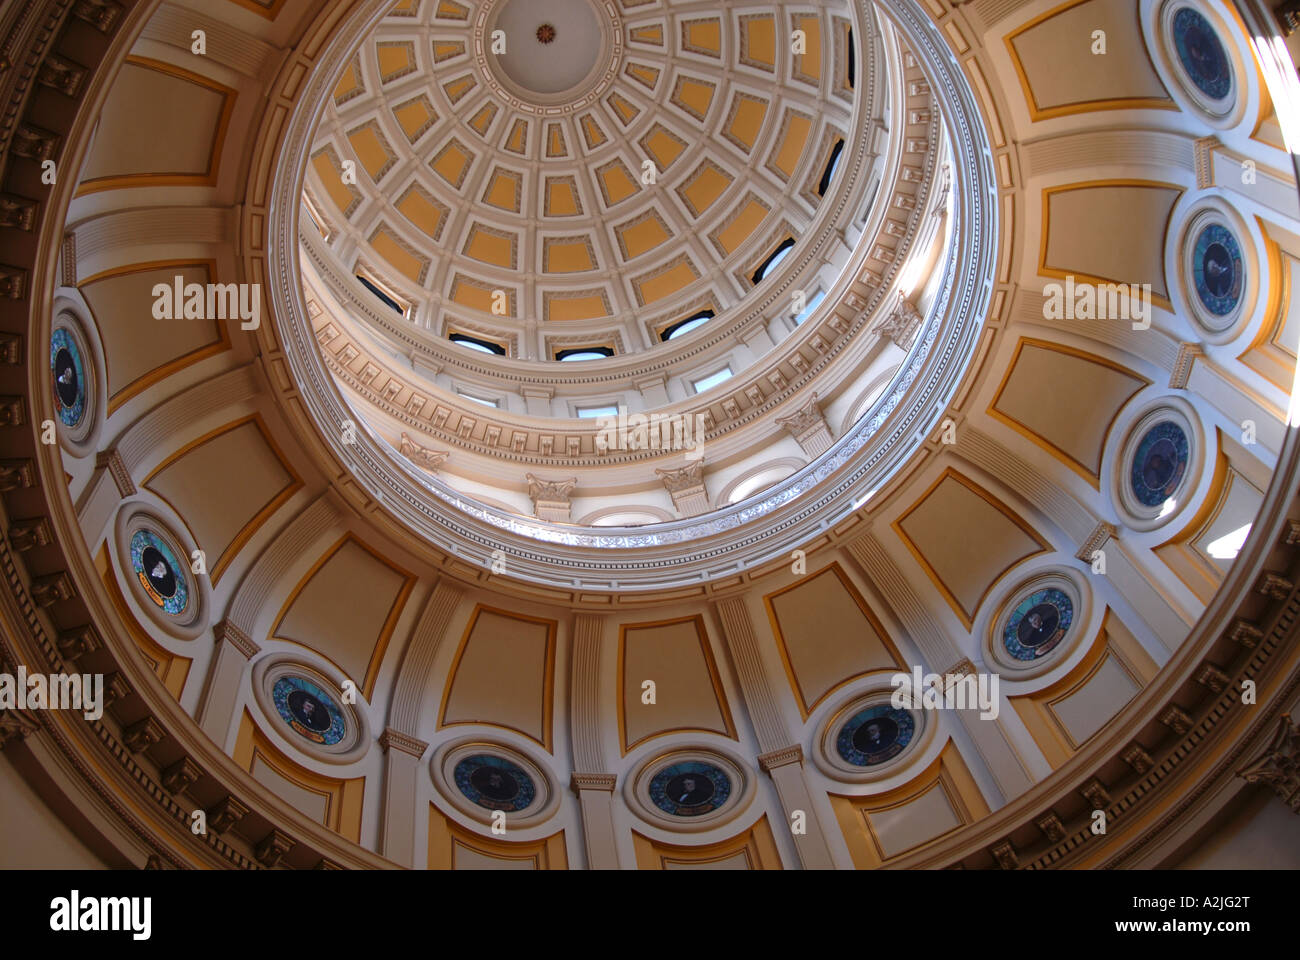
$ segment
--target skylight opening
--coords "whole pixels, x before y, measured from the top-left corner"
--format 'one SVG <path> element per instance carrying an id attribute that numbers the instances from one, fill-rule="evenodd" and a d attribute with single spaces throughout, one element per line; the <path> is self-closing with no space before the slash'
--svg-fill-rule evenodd
<path id="1" fill-rule="evenodd" d="M 777 248 L 758 268 L 751 277 L 755 285 L 761 283 L 777 265 L 787 257 L 795 245 L 794 238 L 787 238 L 779 244 Z"/>
<path id="2" fill-rule="evenodd" d="M 823 197 L 829 188 L 840 163 L 845 141 L 839 138 L 833 146 L 826 166 L 818 187 L 818 194 Z"/>
<path id="3" fill-rule="evenodd" d="M 499 344 L 458 333 L 449 334 L 449 340 L 462 346 L 479 352 L 501 356 L 506 356 L 506 349 Z"/>
<path id="4" fill-rule="evenodd" d="M 555 359 L 562 362 L 591 360 L 607 358 L 615 355 L 613 349 L 606 347 L 587 347 L 560 350 L 555 353 Z"/>
<path id="5" fill-rule="evenodd" d="M 664 329 L 661 334 L 661 341 L 666 342 L 685 334 L 701 326 L 710 319 L 714 318 L 716 313 L 711 309 L 705 309 Z"/>
<path id="6" fill-rule="evenodd" d="M 724 382 L 732 377 L 733 373 L 729 366 L 715 373 L 700 379 L 691 381 L 696 393 L 702 393 Z"/>
<path id="7" fill-rule="evenodd" d="M 584 419 L 597 419 L 611 417 L 618 417 L 618 406 L 600 406 L 598 407 L 581 407 L 577 409 L 577 417 Z"/>
<path id="8" fill-rule="evenodd" d="M 358 273 L 355 277 L 378 299 L 391 309 L 405 317 L 406 312 L 406 308 L 399 302 L 368 278 Z"/>
<path id="9" fill-rule="evenodd" d="M 494 408 L 499 408 L 499 401 L 486 399 L 463 391 L 458 391 L 458 395 L 464 399 L 486 406 Z"/>
<path id="10" fill-rule="evenodd" d="M 847 86 L 851 89 L 855 87 L 856 71 L 856 53 L 854 45 L 854 36 L 852 26 L 847 29 Z"/>

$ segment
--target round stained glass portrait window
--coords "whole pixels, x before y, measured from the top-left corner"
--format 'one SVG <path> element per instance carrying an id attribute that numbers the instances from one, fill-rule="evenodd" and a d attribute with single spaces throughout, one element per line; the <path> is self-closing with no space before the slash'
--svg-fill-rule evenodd
<path id="1" fill-rule="evenodd" d="M 1189 441 L 1185 432 L 1178 424 L 1170 420 L 1165 420 L 1152 425 L 1139 440 L 1130 468 L 1130 484 L 1133 495 L 1139 503 L 1150 508 L 1160 508 L 1175 494 L 1184 479 L 1190 459 Z"/>
<path id="2" fill-rule="evenodd" d="M 68 329 L 60 328 L 53 331 L 50 344 L 50 366 L 53 382 L 55 405 L 59 420 L 65 427 L 77 427 L 87 412 L 87 390 L 86 369 L 81 349 Z"/>
<path id="3" fill-rule="evenodd" d="M 472 802 L 489 810 L 515 812 L 526 810 L 533 804 L 537 794 L 537 788 L 531 776 L 518 764 L 506 758 L 492 755 L 477 754 L 460 759 L 454 770 L 455 784 L 464 796 Z"/>
<path id="4" fill-rule="evenodd" d="M 1198 299 L 1208 312 L 1217 317 L 1225 317 L 1233 313 L 1241 301 L 1245 277 L 1245 270 L 1240 246 L 1231 232 L 1221 223 L 1210 223 L 1201 229 L 1195 239 L 1192 260 L 1193 282 Z"/>
<path id="5" fill-rule="evenodd" d="M 184 572 L 187 568 L 179 561 L 173 547 L 165 540 L 151 531 L 142 529 L 135 532 L 130 539 L 130 556 L 134 573 L 146 594 L 161 610 L 175 617 L 184 613 L 190 603 L 190 591 Z"/>
<path id="6" fill-rule="evenodd" d="M 649 798 L 659 810 L 676 817 L 696 817 L 711 813 L 724 805 L 732 794 L 732 780 L 726 772 L 714 764 L 702 761 L 682 761 L 666 766 L 655 774 L 649 784 Z"/>
<path id="7" fill-rule="evenodd" d="M 299 735 L 317 744 L 331 746 L 340 742 L 347 732 L 344 714 L 330 694 L 308 679 L 296 676 L 283 676 L 275 682 L 272 692 L 272 698 L 276 709 L 282 719 Z"/>
<path id="8" fill-rule="evenodd" d="M 1002 631 L 1002 642 L 1008 654 L 1020 661 L 1035 661 L 1056 649 L 1067 636 L 1074 620 L 1075 613 L 1073 601 L 1065 592 L 1055 587 L 1047 587 L 1031 592 L 1020 600 L 1012 610 Z"/>
<path id="9" fill-rule="evenodd" d="M 911 713 L 886 703 L 868 707 L 855 713 L 837 732 L 836 749 L 842 759 L 855 766 L 868 767 L 884 763 L 899 755 L 911 742 L 915 734 L 915 720 Z"/>
<path id="10" fill-rule="evenodd" d="M 1228 99 L 1232 92 L 1232 73 L 1229 58 L 1221 40 L 1208 20 L 1198 11 L 1189 7 L 1183 7 L 1174 15 L 1171 29 L 1176 52 L 1183 69 L 1196 88 L 1209 100 L 1218 102 Z"/>

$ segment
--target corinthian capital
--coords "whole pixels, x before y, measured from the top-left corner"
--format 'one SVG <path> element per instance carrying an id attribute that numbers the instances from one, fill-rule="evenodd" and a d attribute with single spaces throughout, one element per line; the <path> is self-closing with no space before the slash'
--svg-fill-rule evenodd
<path id="1" fill-rule="evenodd" d="M 571 518 L 571 506 L 570 499 L 577 482 L 576 478 L 561 480 L 550 480 L 540 479 L 530 473 L 525 476 L 528 482 L 529 497 L 533 500 L 535 513 L 540 519 L 558 522 L 569 522 Z"/>
<path id="2" fill-rule="evenodd" d="M 1300 724 L 1293 724 L 1289 715 L 1280 717 L 1272 739 L 1264 750 L 1252 761 L 1236 772 L 1249 783 L 1266 785 L 1296 813 L 1300 813 Z"/>
<path id="3" fill-rule="evenodd" d="M 676 508 L 682 516 L 686 517 L 699 515 L 708 511 L 709 505 L 703 474 L 704 459 L 687 462 L 684 467 L 665 470 L 656 468 L 656 472 L 669 493 Z"/>
<path id="4" fill-rule="evenodd" d="M 815 457 L 828 450 L 834 441 L 818 404 L 818 394 L 814 391 L 805 403 L 790 414 L 777 418 L 777 423 L 785 427 L 800 445 L 804 452 L 811 458 Z"/>
<path id="5" fill-rule="evenodd" d="M 401 436 L 400 453 L 415 464 L 436 473 L 449 456 L 449 452 L 431 450 L 413 442 L 404 431 Z"/>
<path id="6" fill-rule="evenodd" d="M 703 482 L 702 470 L 703 466 L 703 459 L 689 463 L 681 468 L 668 470 L 656 469 L 655 471 L 670 494 L 678 494 L 702 486 Z"/>
<path id="7" fill-rule="evenodd" d="M 530 473 L 526 475 L 529 485 L 529 495 L 535 501 L 568 503 L 572 493 L 576 487 L 577 479 L 571 478 L 564 480 L 550 480 L 540 479 Z"/>
<path id="8" fill-rule="evenodd" d="M 924 319 L 914 304 L 905 298 L 900 297 L 899 301 L 892 311 L 873 326 L 872 332 L 889 338 L 904 351 L 910 350 L 916 339 Z"/>

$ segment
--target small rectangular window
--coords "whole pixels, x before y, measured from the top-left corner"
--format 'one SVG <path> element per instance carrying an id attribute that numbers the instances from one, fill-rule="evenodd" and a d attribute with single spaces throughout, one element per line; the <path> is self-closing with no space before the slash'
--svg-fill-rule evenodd
<path id="1" fill-rule="evenodd" d="M 702 393 L 724 382 L 734 376 L 729 366 L 715 373 L 691 382 L 694 388 L 696 393 Z"/>
<path id="2" fill-rule="evenodd" d="M 599 407 L 581 407 L 577 409 L 577 417 L 584 419 L 597 419 L 611 417 L 618 417 L 618 406 L 601 406 Z"/>
<path id="3" fill-rule="evenodd" d="M 606 346 L 570 348 L 558 350 L 554 354 L 556 361 L 567 362 L 577 362 L 607 358 L 615 355 L 613 348 Z"/>
<path id="4" fill-rule="evenodd" d="M 450 341 L 468 349 L 494 355 L 505 356 L 507 352 L 504 346 L 492 341 L 463 334 L 453 331 L 447 336 Z"/>
<path id="5" fill-rule="evenodd" d="M 793 320 L 796 325 L 802 324 L 816 309 L 821 302 L 825 299 L 825 295 L 824 291 L 818 291 L 806 301 L 806 304 L 803 310 L 794 316 Z"/>

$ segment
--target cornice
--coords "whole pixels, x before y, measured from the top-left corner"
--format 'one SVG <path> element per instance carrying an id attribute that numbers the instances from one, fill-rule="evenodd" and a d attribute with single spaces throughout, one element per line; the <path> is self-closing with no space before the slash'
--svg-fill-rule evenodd
<path id="1" fill-rule="evenodd" d="M 592 773 L 584 773 L 574 772 L 571 777 L 571 788 L 576 794 L 584 791 L 613 792 L 615 788 L 617 778 L 614 774 Z"/>
<path id="2" fill-rule="evenodd" d="M 394 749 L 419 759 L 430 746 L 427 742 L 403 733 L 390 727 L 384 730 L 379 739 L 379 746 L 386 751 Z"/>
<path id="3" fill-rule="evenodd" d="M 757 759 L 762 770 L 771 773 L 774 769 L 791 764 L 802 764 L 803 758 L 802 745 L 796 744 L 759 755 Z"/>

